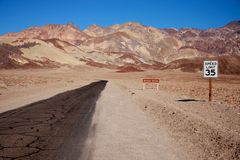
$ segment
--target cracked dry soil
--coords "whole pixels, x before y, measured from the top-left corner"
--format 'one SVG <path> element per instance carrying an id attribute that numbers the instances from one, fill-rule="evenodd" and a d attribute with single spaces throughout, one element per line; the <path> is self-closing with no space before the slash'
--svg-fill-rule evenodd
<path id="1" fill-rule="evenodd" d="M 81 149 L 83 148 L 88 131 L 90 126 L 93 113 L 95 109 L 95 104 L 101 92 L 105 87 L 107 81 L 98 81 L 77 89 L 59 94 L 51 98 L 34 103 L 23 107 L 0 114 L 0 160 L 57 160 L 70 159 L 72 160 L 79 159 L 81 155 Z"/>

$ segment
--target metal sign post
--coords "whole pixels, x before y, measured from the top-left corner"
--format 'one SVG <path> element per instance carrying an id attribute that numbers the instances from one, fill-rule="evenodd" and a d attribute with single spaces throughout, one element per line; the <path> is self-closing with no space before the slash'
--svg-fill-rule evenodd
<path id="1" fill-rule="evenodd" d="M 209 79 L 209 102 L 212 101 L 212 78 L 217 78 L 218 76 L 218 61 L 204 61 L 204 77 Z"/>
<path id="2" fill-rule="evenodd" d="M 209 101 L 213 100 L 212 99 L 212 80 L 213 79 L 209 78 Z"/>

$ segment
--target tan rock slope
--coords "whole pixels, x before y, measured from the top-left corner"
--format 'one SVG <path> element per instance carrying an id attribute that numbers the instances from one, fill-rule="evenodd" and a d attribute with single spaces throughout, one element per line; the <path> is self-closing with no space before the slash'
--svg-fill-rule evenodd
<path id="1" fill-rule="evenodd" d="M 51 24 L 41 27 L 32 27 L 17 33 L 10 33 L 0 36 L 0 68 L 49 67 L 88 65 L 96 67 L 101 67 L 113 69 L 131 68 L 129 71 L 156 69 L 179 69 L 183 71 L 197 72 L 202 70 L 202 61 L 205 59 L 220 59 L 220 68 L 225 68 L 219 71 L 228 74 L 240 74 L 240 21 L 234 21 L 221 28 L 211 28 L 206 30 L 202 30 L 190 28 L 178 29 L 160 29 L 136 23 L 130 22 L 123 24 L 118 24 L 104 28 L 97 25 L 93 25 L 82 31 L 71 23 L 64 25 Z"/>

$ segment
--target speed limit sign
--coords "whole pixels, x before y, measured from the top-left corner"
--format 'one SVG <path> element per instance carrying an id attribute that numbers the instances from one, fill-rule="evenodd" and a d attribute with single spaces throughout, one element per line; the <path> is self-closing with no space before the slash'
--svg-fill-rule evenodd
<path id="1" fill-rule="evenodd" d="M 217 78 L 218 76 L 218 61 L 204 61 L 204 77 L 209 78 Z"/>
<path id="2" fill-rule="evenodd" d="M 204 77 L 207 78 L 208 78 L 209 82 L 209 103 L 212 99 L 212 78 L 217 78 L 218 76 L 218 61 L 204 61 Z"/>

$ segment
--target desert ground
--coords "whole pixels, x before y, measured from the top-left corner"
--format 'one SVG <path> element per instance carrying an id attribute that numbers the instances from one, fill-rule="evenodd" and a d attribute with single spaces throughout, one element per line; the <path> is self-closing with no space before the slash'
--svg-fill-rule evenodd
<path id="1" fill-rule="evenodd" d="M 14 109 L 42 100 L 47 99 L 57 94 L 82 87 L 96 81 L 103 80 L 109 81 L 96 103 L 96 107 L 95 112 L 91 121 L 91 126 L 83 148 L 83 153 L 80 159 L 117 160 L 135 159 L 164 160 L 175 160 L 179 159 L 186 160 L 213 160 L 240 159 L 240 75 L 220 75 L 218 79 L 213 79 L 213 98 L 212 102 L 208 102 L 208 80 L 203 78 L 202 72 L 194 73 L 187 73 L 176 70 L 154 71 L 118 73 L 112 70 L 91 68 L 92 67 L 78 67 L 74 68 L 46 69 L 32 69 L 0 70 L 0 111 L 1 113 Z M 144 91 L 142 88 L 142 79 L 147 77 L 160 78 L 160 84 L 158 92 L 154 85 L 148 85 Z M 193 101 L 182 101 L 180 100 L 193 99 Z M 0 152 L 2 158 L 4 153 Z"/>

